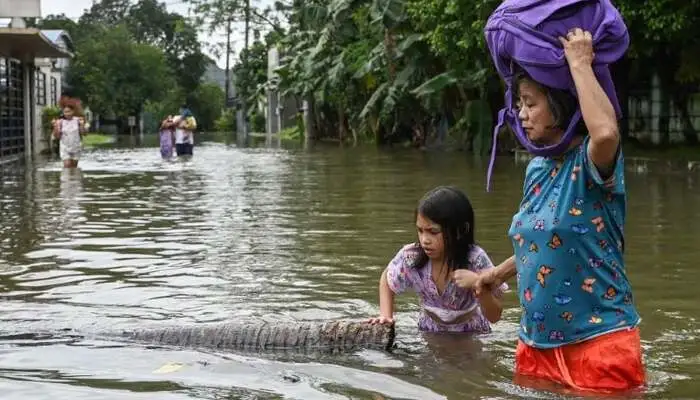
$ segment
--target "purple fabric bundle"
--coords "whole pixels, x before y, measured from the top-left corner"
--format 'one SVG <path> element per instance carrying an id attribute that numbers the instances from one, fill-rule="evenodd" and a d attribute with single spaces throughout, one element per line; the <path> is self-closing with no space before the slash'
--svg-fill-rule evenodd
<path id="1" fill-rule="evenodd" d="M 539 147 L 530 142 L 524 132 L 512 99 L 512 80 L 516 64 L 535 80 L 546 86 L 571 91 L 576 97 L 576 91 L 559 37 L 565 37 L 569 29 L 578 28 L 591 32 L 595 57 L 593 65 L 595 74 L 612 103 L 619 118 L 621 113 L 608 65 L 620 59 L 629 47 L 629 37 L 627 28 L 619 12 L 609 0 L 505 0 L 491 15 L 484 30 L 488 47 L 498 73 L 506 83 L 505 106 L 498 114 L 498 120 L 494 130 L 492 151 L 487 178 L 487 191 L 489 191 L 491 176 L 495 159 L 497 136 L 504 122 L 508 123 L 521 144 L 531 153 L 538 156 L 550 156 L 561 154 L 569 145 L 575 134 L 576 126 L 581 118 L 580 108 L 576 111 L 560 143 L 554 145 Z"/>

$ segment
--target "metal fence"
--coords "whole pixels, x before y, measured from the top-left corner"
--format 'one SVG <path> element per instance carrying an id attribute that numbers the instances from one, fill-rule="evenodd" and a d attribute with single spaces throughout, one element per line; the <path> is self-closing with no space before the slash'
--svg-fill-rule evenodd
<path id="1" fill-rule="evenodd" d="M 667 134 L 669 143 L 679 143 L 685 141 L 684 130 L 684 122 L 681 114 L 675 104 L 668 96 L 664 96 L 656 80 L 653 80 L 641 88 L 638 84 L 636 89 L 628 91 L 628 111 L 625 117 L 627 119 L 630 137 L 653 142 L 660 140 Z M 700 91 L 692 95 L 687 106 L 690 123 L 694 129 L 697 135 L 700 130 Z"/>

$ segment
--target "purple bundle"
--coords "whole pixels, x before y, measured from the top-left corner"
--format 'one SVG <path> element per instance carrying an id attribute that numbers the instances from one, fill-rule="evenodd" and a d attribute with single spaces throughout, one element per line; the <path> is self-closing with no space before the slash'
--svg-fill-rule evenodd
<path id="1" fill-rule="evenodd" d="M 505 0 L 489 17 L 485 30 L 486 41 L 496 68 L 506 85 L 505 106 L 498 114 L 498 120 L 494 130 L 492 152 L 487 175 L 487 191 L 489 191 L 491 176 L 495 159 L 497 136 L 504 122 L 508 123 L 521 144 L 531 153 L 538 156 L 553 156 L 561 153 L 567 149 L 576 133 L 576 126 L 581 118 L 580 108 L 576 111 L 561 141 L 554 145 L 539 147 L 529 141 L 513 105 L 512 84 L 516 64 L 535 80 L 545 86 L 571 91 L 576 97 L 576 91 L 559 37 L 565 37 L 569 30 L 577 27 L 591 32 L 595 57 L 593 65 L 595 74 L 612 103 L 619 118 L 621 111 L 608 65 L 620 59 L 630 45 L 627 28 L 619 12 L 609 0 Z"/>

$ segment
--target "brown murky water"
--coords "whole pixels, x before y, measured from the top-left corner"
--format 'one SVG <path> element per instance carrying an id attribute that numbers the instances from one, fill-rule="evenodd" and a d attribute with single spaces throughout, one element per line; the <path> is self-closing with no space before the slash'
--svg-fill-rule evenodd
<path id="1" fill-rule="evenodd" d="M 280 357 L 156 349 L 87 339 L 69 341 L 58 337 L 29 338 L 7 334 L 57 331 L 63 329 L 94 330 L 260 318 L 279 320 L 346 318 L 363 318 L 377 314 L 377 281 L 381 270 L 401 245 L 414 239 L 412 210 L 420 195 L 438 184 L 456 184 L 468 192 L 477 211 L 477 238 L 498 263 L 510 250 L 505 234 L 521 190 L 523 167 L 506 158 L 498 161 L 494 193 L 484 193 L 484 163 L 456 154 L 325 148 L 312 151 L 237 147 L 212 141 L 197 146 L 192 161 L 164 162 L 155 147 L 121 148 L 87 151 L 79 171 L 63 171 L 55 160 L 21 168 L 4 168 L 0 176 L 0 331 L 7 335 L 0 343 L 0 385 L 3 399 L 186 399 L 459 399 L 558 398 L 565 395 L 523 389 L 512 383 L 514 341 L 519 311 L 514 293 L 508 294 L 505 318 L 489 336 L 448 340 L 421 336 L 416 329 L 417 304 L 414 295 L 398 297 L 399 349 L 393 354 L 367 352 L 341 357 L 302 360 Z M 700 257 L 700 176 L 699 172 L 657 173 L 652 170 L 644 173 L 628 171 L 629 203 L 627 232 L 629 272 L 643 318 L 642 329 L 650 386 L 645 398 L 700 398 L 700 355 L 697 295 L 700 273 L 696 265 Z M 166 372 L 159 368 L 179 362 L 179 367 Z"/>

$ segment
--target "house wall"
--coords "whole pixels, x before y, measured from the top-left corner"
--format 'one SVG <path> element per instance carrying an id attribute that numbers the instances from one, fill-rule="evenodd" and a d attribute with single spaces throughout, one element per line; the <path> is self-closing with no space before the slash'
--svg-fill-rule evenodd
<path id="1" fill-rule="evenodd" d="M 45 107 L 57 106 L 62 90 L 62 72 L 53 68 L 51 59 L 40 58 L 35 61 L 36 66 L 34 79 L 35 83 L 33 87 L 34 96 L 33 107 L 33 120 L 35 128 L 35 133 L 33 136 L 34 153 L 40 153 L 48 149 L 49 145 L 46 133 L 43 128 L 42 121 L 42 114 Z"/>
<path id="2" fill-rule="evenodd" d="M 39 152 L 46 146 L 41 126 L 41 112 L 45 106 L 56 102 L 61 92 L 61 71 L 53 71 L 50 59 L 31 59 L 32 55 L 28 53 L 23 55 L 9 54 L 0 55 L 0 164 L 20 159 L 31 159 L 33 155 Z M 0 0 L 0 18 L 12 18 L 11 26 L 21 30 L 25 25 L 23 18 L 41 17 L 40 0 Z M 59 47 L 66 48 L 66 43 L 61 43 Z M 22 62 L 9 56 L 22 58 Z"/>

